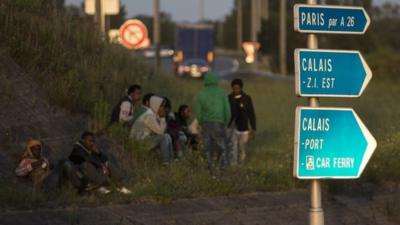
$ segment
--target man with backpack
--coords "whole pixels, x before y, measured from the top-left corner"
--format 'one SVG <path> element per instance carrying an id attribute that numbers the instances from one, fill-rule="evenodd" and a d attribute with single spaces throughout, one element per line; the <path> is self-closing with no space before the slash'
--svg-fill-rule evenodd
<path id="1" fill-rule="evenodd" d="M 122 98 L 117 105 L 113 107 L 111 118 L 111 123 L 121 123 L 126 126 L 127 126 L 131 125 L 133 117 L 134 107 L 137 103 L 138 102 L 140 102 L 141 97 L 142 93 L 141 86 L 135 84 L 135 85 L 130 86 L 127 92 L 127 95 Z"/>

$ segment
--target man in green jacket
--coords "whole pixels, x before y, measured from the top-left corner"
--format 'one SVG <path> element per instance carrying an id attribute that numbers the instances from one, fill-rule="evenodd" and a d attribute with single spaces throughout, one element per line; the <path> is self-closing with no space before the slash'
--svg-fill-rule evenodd
<path id="1" fill-rule="evenodd" d="M 218 86 L 218 82 L 217 75 L 211 72 L 205 75 L 204 82 L 204 88 L 200 93 L 197 99 L 196 106 L 196 116 L 202 129 L 202 133 L 204 144 L 205 152 L 208 162 L 208 168 L 211 174 L 213 174 L 213 146 L 218 146 L 222 157 L 222 166 L 227 167 L 229 163 L 229 154 L 227 146 L 226 129 L 227 126 L 231 117 L 229 101 L 227 96 L 223 89 Z"/>

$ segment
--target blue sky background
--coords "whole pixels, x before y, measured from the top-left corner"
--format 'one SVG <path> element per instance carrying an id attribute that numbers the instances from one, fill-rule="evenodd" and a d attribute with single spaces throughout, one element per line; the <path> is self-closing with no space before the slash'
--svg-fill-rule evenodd
<path id="1" fill-rule="evenodd" d="M 186 21 L 191 22 L 196 22 L 199 18 L 199 14 L 198 9 L 200 0 L 161 0 L 161 10 L 168 13 L 172 15 L 173 20 L 180 22 Z M 222 19 L 228 13 L 229 13 L 233 6 L 234 0 L 204 0 L 204 11 L 206 19 Z M 143 14 L 152 15 L 152 0 L 121 0 L 121 3 L 125 5 L 127 12 L 127 18 L 133 17 L 139 14 Z M 385 2 L 400 3 L 400 0 L 374 0 L 374 4 L 381 4 Z M 65 0 L 66 4 L 80 5 L 84 0 Z"/>

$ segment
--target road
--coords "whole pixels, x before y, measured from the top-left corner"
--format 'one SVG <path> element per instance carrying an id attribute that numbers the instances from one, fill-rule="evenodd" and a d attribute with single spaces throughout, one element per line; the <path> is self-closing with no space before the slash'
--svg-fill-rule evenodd
<path id="1" fill-rule="evenodd" d="M 85 207 L 73 208 L 48 209 L 0 212 L 0 224 L 5 225 L 100 225 L 212 225 L 259 225 L 263 224 L 280 225 L 308 225 L 309 195 L 308 190 L 296 190 L 296 191 L 276 193 L 255 193 L 238 196 L 174 200 L 166 203 L 137 202 L 124 205 L 113 205 L 90 208 Z M 372 198 L 343 195 L 324 195 L 325 224 L 346 225 L 393 225 L 400 224 L 399 210 L 400 198 L 400 192 L 377 195 Z"/>
<path id="2" fill-rule="evenodd" d="M 230 75 L 231 74 L 236 72 L 239 68 L 239 62 L 236 58 L 228 56 L 216 56 L 214 64 L 211 69 L 221 76 L 225 77 Z M 168 73 L 172 73 L 173 69 L 172 65 L 172 59 L 170 58 L 162 58 L 161 63 L 162 70 Z M 153 58 L 143 58 L 145 62 L 149 65 L 155 65 L 155 59 Z"/>
<path id="3" fill-rule="evenodd" d="M 247 78 L 261 77 L 265 77 L 271 79 L 278 80 L 293 81 L 293 76 L 284 76 L 261 70 L 240 69 L 239 67 L 240 63 L 238 58 L 233 56 L 229 56 L 217 55 L 214 63 L 211 69 L 218 74 L 219 74 L 220 78 L 226 80 L 230 80 L 236 77 Z M 173 67 L 172 66 L 172 58 L 163 58 L 161 62 L 162 68 L 167 74 L 172 74 Z M 155 58 L 143 58 L 145 62 L 149 65 L 154 66 L 155 64 Z"/>

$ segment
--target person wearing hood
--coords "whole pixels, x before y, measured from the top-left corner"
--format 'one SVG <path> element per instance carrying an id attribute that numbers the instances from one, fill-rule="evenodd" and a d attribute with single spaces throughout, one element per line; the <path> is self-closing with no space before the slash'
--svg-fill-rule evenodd
<path id="1" fill-rule="evenodd" d="M 29 177 L 33 182 L 35 187 L 41 187 L 46 179 L 50 174 L 50 165 L 49 161 L 42 153 L 42 143 L 38 140 L 32 139 L 27 142 L 26 149 L 19 164 L 15 170 L 16 176 L 23 177 Z"/>
<path id="2" fill-rule="evenodd" d="M 110 190 L 106 188 L 112 182 L 117 183 L 117 191 L 126 194 L 131 194 L 131 191 L 122 185 L 125 178 L 122 172 L 115 163 L 111 162 L 108 158 L 103 152 L 98 149 L 95 139 L 95 135 L 93 133 L 86 131 L 81 135 L 81 139 L 74 144 L 73 149 L 69 157 L 69 159 L 79 170 L 81 174 L 82 186 L 81 184 L 80 191 L 89 191 L 97 188 L 99 192 L 103 194 L 107 194 L 111 192 Z"/>
<path id="3" fill-rule="evenodd" d="M 172 140 L 170 135 L 166 133 L 167 124 L 166 121 L 165 100 L 163 98 L 156 96 L 152 96 L 150 99 L 150 108 L 142 115 L 137 119 L 133 125 L 130 133 L 130 137 L 139 140 L 145 140 L 151 143 L 152 149 L 159 148 L 161 152 L 161 156 L 163 163 L 168 163 L 173 160 L 173 147 Z"/>
<path id="4" fill-rule="evenodd" d="M 256 118 L 255 114 L 252 100 L 250 96 L 246 94 L 243 90 L 243 81 L 240 79 L 234 79 L 231 83 L 232 92 L 229 96 L 229 100 L 231 108 L 232 117 L 229 124 L 229 134 L 232 147 L 231 156 L 231 162 L 236 164 L 237 163 L 242 163 L 245 159 L 246 156 L 245 147 L 246 144 L 250 138 L 254 138 L 256 129 Z M 249 130 L 249 123 L 251 128 Z"/>
<path id="5" fill-rule="evenodd" d="M 216 145 L 220 150 L 222 158 L 222 166 L 227 167 L 229 163 L 229 155 L 227 145 L 226 128 L 229 122 L 231 116 L 230 113 L 230 108 L 228 98 L 224 90 L 218 86 L 217 74 L 210 72 L 205 75 L 204 82 L 204 88 L 197 97 L 196 108 L 196 117 L 202 129 L 202 133 L 205 151 L 208 162 L 208 168 L 211 174 L 213 173 L 213 146 Z"/>

